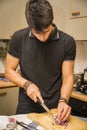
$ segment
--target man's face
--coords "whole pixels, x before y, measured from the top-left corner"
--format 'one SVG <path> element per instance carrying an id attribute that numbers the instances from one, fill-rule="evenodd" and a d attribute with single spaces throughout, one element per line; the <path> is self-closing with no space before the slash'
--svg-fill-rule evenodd
<path id="1" fill-rule="evenodd" d="M 33 29 L 32 30 L 33 35 L 42 42 L 45 42 L 49 37 L 49 36 L 54 29 L 54 28 L 51 24 L 49 27 L 43 30 L 43 32 L 38 32 Z"/>

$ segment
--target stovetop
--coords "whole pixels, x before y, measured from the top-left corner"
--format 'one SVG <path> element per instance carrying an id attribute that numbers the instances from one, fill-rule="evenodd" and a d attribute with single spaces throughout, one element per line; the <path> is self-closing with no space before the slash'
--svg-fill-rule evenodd
<path id="1" fill-rule="evenodd" d="M 74 89 L 74 91 L 81 92 L 79 93 L 86 94 L 87 96 L 87 83 L 83 83 L 85 84 L 75 86 Z"/>

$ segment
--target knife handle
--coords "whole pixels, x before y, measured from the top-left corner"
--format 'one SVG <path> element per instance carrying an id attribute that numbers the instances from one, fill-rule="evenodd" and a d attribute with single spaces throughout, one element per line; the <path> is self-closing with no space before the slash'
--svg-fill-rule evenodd
<path id="1" fill-rule="evenodd" d="M 40 100 L 37 96 L 37 101 L 40 105 L 41 104 Z"/>

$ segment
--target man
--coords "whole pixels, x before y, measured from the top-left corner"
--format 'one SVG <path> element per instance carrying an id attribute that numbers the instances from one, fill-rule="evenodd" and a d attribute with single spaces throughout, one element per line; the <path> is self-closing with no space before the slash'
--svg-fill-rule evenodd
<path id="1" fill-rule="evenodd" d="M 47 0 L 29 0 L 26 5 L 26 9 L 25 11 L 27 22 L 29 26 L 29 27 L 16 32 L 14 34 L 11 39 L 10 44 L 9 50 L 7 55 L 6 64 L 6 68 L 5 73 L 7 78 L 11 81 L 18 85 L 20 87 L 19 94 L 19 101 L 16 114 L 24 113 L 37 112 L 44 112 L 45 110 L 41 107 L 37 101 L 37 97 L 42 102 L 40 103 L 44 103 L 50 108 L 48 109 L 57 108 L 58 112 L 58 119 L 60 119 L 60 121 L 64 121 L 68 119 L 69 116 L 71 111 L 71 107 L 68 104 L 69 99 L 73 88 L 73 75 L 74 61 L 76 52 L 76 48 L 74 39 L 72 37 L 65 33 L 57 29 L 56 25 L 52 22 L 54 17 L 52 8 L 50 4 Z M 21 74 L 17 73 L 16 69 L 20 64 L 20 68 Z"/>

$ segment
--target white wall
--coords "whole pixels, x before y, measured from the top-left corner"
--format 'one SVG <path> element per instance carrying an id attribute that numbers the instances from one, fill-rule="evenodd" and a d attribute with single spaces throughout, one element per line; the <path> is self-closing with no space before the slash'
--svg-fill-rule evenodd
<path id="1" fill-rule="evenodd" d="M 74 71 L 77 72 L 83 72 L 85 67 L 86 69 L 87 67 L 87 41 L 77 41 L 76 44 L 76 51 L 77 49 L 76 53 L 75 66 Z"/>

